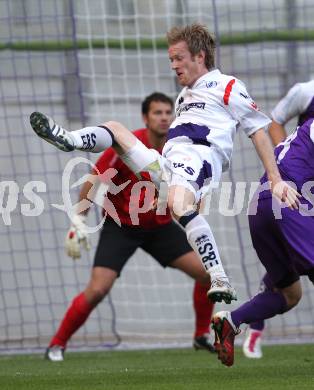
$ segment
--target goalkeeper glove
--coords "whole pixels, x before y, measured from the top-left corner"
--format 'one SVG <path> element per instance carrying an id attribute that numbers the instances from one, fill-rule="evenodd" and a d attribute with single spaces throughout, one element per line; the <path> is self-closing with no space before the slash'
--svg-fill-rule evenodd
<path id="1" fill-rule="evenodd" d="M 85 222 L 86 217 L 83 215 L 75 215 L 72 220 L 72 224 L 67 234 L 65 242 L 65 246 L 66 252 L 68 256 L 73 258 L 73 260 L 81 258 L 81 247 L 83 247 L 87 250 L 91 249 L 90 248 L 90 244 L 86 227 Z"/>

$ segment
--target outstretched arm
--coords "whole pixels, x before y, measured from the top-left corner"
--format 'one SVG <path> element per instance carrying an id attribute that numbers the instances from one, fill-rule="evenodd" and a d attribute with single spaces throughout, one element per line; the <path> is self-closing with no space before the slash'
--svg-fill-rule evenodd
<path id="1" fill-rule="evenodd" d="M 94 171 L 92 171 L 87 178 L 87 179 L 82 186 L 80 191 L 79 198 L 79 204 L 83 204 L 82 201 L 86 200 L 88 203 L 86 201 L 84 207 L 79 207 L 77 211 L 78 214 L 81 215 L 86 216 L 88 213 L 91 205 L 90 203 L 88 207 L 89 202 L 93 202 L 96 193 L 99 187 L 100 182 L 97 173 Z"/>
<path id="2" fill-rule="evenodd" d="M 297 209 L 299 204 L 298 197 L 301 197 L 296 190 L 283 181 L 281 177 L 276 163 L 272 146 L 269 139 L 263 128 L 254 133 L 251 137 L 252 141 L 261 160 L 265 168 L 267 175 L 269 181 L 271 186 L 271 190 L 274 196 L 281 201 L 285 202 L 289 208 L 293 209 Z"/>
<path id="3" fill-rule="evenodd" d="M 284 126 L 280 124 L 273 120 L 270 126 L 268 131 L 271 139 L 274 146 L 276 146 L 284 140 L 287 136 L 286 130 L 285 130 Z"/>

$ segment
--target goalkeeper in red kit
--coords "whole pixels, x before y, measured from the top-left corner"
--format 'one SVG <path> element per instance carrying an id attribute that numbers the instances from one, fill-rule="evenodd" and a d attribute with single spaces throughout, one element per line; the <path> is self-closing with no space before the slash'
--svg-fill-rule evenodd
<path id="1" fill-rule="evenodd" d="M 101 231 L 90 279 L 86 288 L 73 299 L 56 333 L 51 340 L 46 352 L 46 358 L 52 361 L 62 361 L 67 344 L 72 335 L 83 325 L 92 311 L 105 297 L 110 291 L 126 263 L 137 248 L 141 248 L 159 262 L 162 267 L 170 266 L 181 270 L 196 280 L 193 295 L 193 300 L 195 312 L 195 330 L 193 344 L 196 349 L 203 349 L 215 352 L 209 336 L 209 327 L 213 309 L 213 303 L 208 300 L 206 293 L 210 286 L 210 277 L 188 243 L 185 232 L 173 221 L 168 208 L 165 215 L 157 215 L 154 209 L 138 214 L 138 225 L 133 224 L 130 207 L 132 200 L 131 192 L 138 179 L 135 175 L 123 162 L 111 147 L 103 153 L 96 163 L 96 168 L 92 171 L 82 187 L 80 193 L 80 201 L 86 199 L 92 201 L 94 190 L 101 181 L 106 171 L 110 168 L 116 169 L 118 173 L 111 179 L 114 186 L 124 189 L 115 194 L 109 191 L 104 199 L 113 205 L 122 226 L 119 226 L 108 214 Z M 173 102 L 169 97 L 161 93 L 152 93 L 142 103 L 142 114 L 146 128 L 137 130 L 133 133 L 145 146 L 161 151 L 165 143 L 169 126 L 172 120 L 173 110 Z M 66 237 L 66 246 L 67 254 L 74 259 L 81 257 L 81 246 L 89 247 L 85 219 L 89 209 L 74 216 L 72 225 Z M 144 203 L 145 191 L 142 190 L 136 205 Z M 129 184 L 123 187 L 128 180 Z"/>

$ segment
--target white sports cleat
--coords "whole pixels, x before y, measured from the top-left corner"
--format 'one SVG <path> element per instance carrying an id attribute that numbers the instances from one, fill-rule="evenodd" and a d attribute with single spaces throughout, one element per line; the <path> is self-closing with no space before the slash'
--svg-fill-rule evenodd
<path id="1" fill-rule="evenodd" d="M 30 116 L 30 123 L 33 129 L 37 135 L 56 147 L 61 150 L 66 152 L 73 151 L 75 148 L 73 139 L 69 131 L 64 129 L 55 123 L 53 119 L 39 112 L 33 112 Z"/>
<path id="2" fill-rule="evenodd" d="M 243 344 L 243 352 L 244 354 L 247 358 L 258 359 L 262 358 L 261 341 L 262 331 L 249 328 L 247 332 L 247 336 Z"/>
<path id="3" fill-rule="evenodd" d="M 47 348 L 45 355 L 45 358 L 53 362 L 60 362 L 64 360 L 64 348 L 58 345 L 54 345 L 52 346 Z"/>
<path id="4" fill-rule="evenodd" d="M 222 278 L 224 279 L 213 279 L 211 283 L 211 286 L 208 292 L 207 291 L 207 296 L 211 301 L 216 302 L 220 302 L 224 301 L 226 304 L 230 304 L 232 300 L 237 300 L 236 290 L 232 287 L 227 278 Z"/>

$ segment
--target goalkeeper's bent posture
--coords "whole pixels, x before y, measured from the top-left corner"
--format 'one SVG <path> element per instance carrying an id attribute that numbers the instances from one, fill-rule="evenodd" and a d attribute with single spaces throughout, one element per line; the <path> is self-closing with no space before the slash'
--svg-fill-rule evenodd
<path id="1" fill-rule="evenodd" d="M 95 189 L 102 179 L 97 174 L 102 175 L 108 168 L 115 168 L 119 173 L 112 180 L 114 185 L 118 186 L 126 182 L 131 181 L 126 188 L 114 195 L 108 190 L 107 198 L 114 206 L 122 226 L 120 227 L 108 216 L 102 229 L 97 248 L 90 280 L 84 291 L 74 298 L 48 348 L 46 352 L 47 359 L 54 361 L 62 361 L 67 343 L 70 338 L 82 325 L 96 306 L 109 292 L 124 266 L 136 249 L 140 247 L 150 254 L 164 267 L 168 266 L 180 269 L 197 280 L 194 287 L 193 299 L 195 312 L 195 329 L 193 345 L 197 349 L 203 349 L 214 352 L 209 335 L 209 327 L 214 304 L 208 300 L 206 294 L 210 284 L 210 279 L 189 245 L 182 229 L 172 221 L 169 211 L 164 215 L 156 215 L 155 209 L 139 215 L 139 226 L 133 226 L 129 211 L 132 187 L 138 182 L 137 178 L 121 160 L 111 147 L 100 156 L 96 164 L 96 170 L 92 171 L 89 178 L 82 187 L 80 194 L 80 200 L 87 199 L 92 200 Z M 165 142 L 173 111 L 173 101 L 165 95 L 160 93 L 154 93 L 144 99 L 142 106 L 142 113 L 146 129 L 137 130 L 133 133 L 143 144 L 160 152 Z M 72 225 L 66 237 L 66 246 L 67 254 L 74 259 L 81 257 L 81 246 L 88 247 L 88 237 L 86 231 L 85 218 L 89 209 L 74 216 Z M 139 203 L 143 202 L 144 195 L 142 191 Z"/>
<path id="2" fill-rule="evenodd" d="M 297 208 L 297 192 L 281 179 L 273 155 L 271 146 L 264 129 L 270 122 L 269 118 L 259 110 L 249 95 L 243 83 L 232 76 L 225 75 L 215 68 L 214 60 L 215 54 L 215 43 L 213 38 L 205 27 L 199 24 L 193 24 L 189 26 L 172 28 L 167 35 L 169 47 L 168 52 L 172 68 L 176 73 L 179 84 L 184 87 L 177 98 L 175 110 L 176 116 L 170 127 L 166 143 L 162 152 L 162 158 L 140 142 L 121 123 L 110 121 L 101 126 L 85 128 L 70 132 L 62 128 L 44 115 L 36 112 L 31 115 L 31 124 L 36 134 L 65 152 L 77 149 L 98 152 L 113 146 L 133 172 L 149 171 L 152 179 L 157 186 L 163 179 L 169 185 L 168 205 L 173 216 L 185 230 L 188 241 L 211 278 L 211 286 L 207 296 L 214 301 L 229 303 L 236 298 L 236 293 L 225 272 L 216 242 L 211 229 L 205 218 L 198 213 L 197 208 L 201 199 L 220 181 L 222 173 L 229 168 L 232 154 L 234 135 L 240 127 L 252 141 L 265 167 L 273 194 L 288 203 L 290 207 Z"/>
<path id="3" fill-rule="evenodd" d="M 274 213 L 274 202 L 270 191 L 258 189 L 250 204 L 249 223 L 253 245 L 260 260 L 266 269 L 266 275 L 264 279 L 264 290 L 232 312 L 225 311 L 215 314 L 212 321 L 215 332 L 215 343 L 219 358 L 226 366 L 231 366 L 234 361 L 234 340 L 239 331 L 239 326 L 243 323 L 247 324 L 256 323 L 286 312 L 296 306 L 303 295 L 299 275 L 307 275 L 314 284 L 314 223 L 313 200 L 314 162 L 314 119 L 309 119 L 284 141 L 275 148 L 275 155 L 279 170 L 283 178 L 294 182 L 299 192 L 305 195 L 300 198 L 299 210 L 293 210 L 286 208 L 281 209 L 282 219 L 276 219 Z M 261 180 L 261 186 L 267 181 L 265 173 Z"/>

